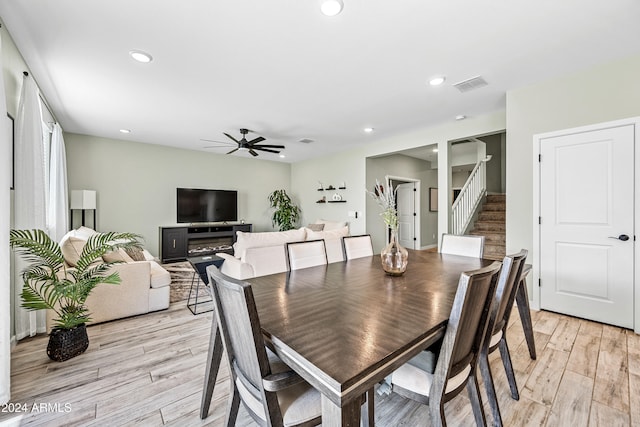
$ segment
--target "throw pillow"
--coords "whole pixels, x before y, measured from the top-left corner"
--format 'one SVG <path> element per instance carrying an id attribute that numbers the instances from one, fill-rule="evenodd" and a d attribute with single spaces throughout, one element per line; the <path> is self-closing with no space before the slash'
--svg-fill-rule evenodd
<path id="1" fill-rule="evenodd" d="M 307 228 L 315 232 L 323 231 L 325 224 L 323 223 L 311 223 L 313 224 L 308 224 Z"/>
<path id="2" fill-rule="evenodd" d="M 118 250 L 105 253 L 102 257 L 106 263 L 118 262 L 122 262 L 126 263 L 135 261 L 120 247 Z"/>
<path id="3" fill-rule="evenodd" d="M 319 219 L 314 223 L 319 224 L 324 224 L 323 232 L 324 231 L 340 229 L 341 229 L 347 225 L 347 222 L 343 221 L 330 221 L 322 219 Z"/>
<path id="4" fill-rule="evenodd" d="M 143 250 L 140 248 L 126 248 L 125 251 L 134 261 L 145 261 L 146 259 L 144 255 Z"/>
<path id="5" fill-rule="evenodd" d="M 61 250 L 66 263 L 73 267 L 75 267 L 82 253 L 84 247 L 87 242 L 86 240 L 74 237 L 68 237 L 61 246 Z"/>

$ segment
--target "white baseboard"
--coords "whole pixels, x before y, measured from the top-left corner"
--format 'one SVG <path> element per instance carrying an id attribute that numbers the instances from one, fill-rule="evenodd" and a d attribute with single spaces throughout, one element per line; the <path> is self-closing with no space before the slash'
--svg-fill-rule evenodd
<path id="1" fill-rule="evenodd" d="M 432 244 L 430 245 L 423 246 L 422 245 L 421 250 L 436 248 L 437 248 L 437 244 Z"/>

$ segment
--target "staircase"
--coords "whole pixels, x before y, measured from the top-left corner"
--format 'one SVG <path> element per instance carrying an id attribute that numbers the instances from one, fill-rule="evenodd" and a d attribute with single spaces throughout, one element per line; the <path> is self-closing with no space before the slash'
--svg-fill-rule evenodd
<path id="1" fill-rule="evenodd" d="M 505 245 L 505 220 L 506 202 L 504 193 L 503 194 L 488 195 L 485 203 L 480 212 L 472 230 L 469 234 L 485 236 L 484 254 L 483 257 L 489 259 L 502 260 L 506 254 Z"/>

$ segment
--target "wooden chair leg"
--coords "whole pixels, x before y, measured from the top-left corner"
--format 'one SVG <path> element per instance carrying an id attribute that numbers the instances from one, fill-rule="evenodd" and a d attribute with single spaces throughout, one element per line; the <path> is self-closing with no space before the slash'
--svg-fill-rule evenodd
<path id="1" fill-rule="evenodd" d="M 237 417 L 239 411 L 240 399 L 239 393 L 235 384 L 232 384 L 232 395 L 230 396 L 229 405 L 226 414 L 226 420 L 225 425 L 228 427 L 234 427 L 236 423 Z M 233 381 L 233 377 L 231 377 L 231 381 Z"/>
<path id="2" fill-rule="evenodd" d="M 517 283 L 518 288 L 516 292 L 516 296 L 517 306 L 523 327 L 525 337 L 531 359 L 536 360 L 537 355 L 535 345 L 533 330 L 526 281 L 525 276 Z"/>
<path id="3" fill-rule="evenodd" d="M 466 386 L 469 396 L 475 420 L 478 427 L 484 427 L 487 425 L 482 402 L 481 398 L 478 384 L 477 379 L 475 375 L 471 375 L 467 380 L 467 386 Z"/>
<path id="4" fill-rule="evenodd" d="M 484 383 L 495 426 L 502 427 L 502 420 L 497 398 L 495 387 L 488 359 L 488 353 L 482 352 L 479 356 L 479 367 Z"/>
<path id="5" fill-rule="evenodd" d="M 443 400 L 433 401 L 430 400 L 429 405 L 429 410 L 431 418 L 431 425 L 434 427 L 446 427 L 447 423 L 446 422 L 444 408 L 444 403 L 441 401 Z"/>
<path id="6" fill-rule="evenodd" d="M 507 344 L 503 334 L 503 336 L 499 343 L 499 348 L 506 375 L 508 380 L 511 391 L 512 398 L 515 400 L 519 400 L 519 394 L 515 376 Z"/>
<path id="7" fill-rule="evenodd" d="M 212 323 L 212 327 L 210 339 L 203 391 L 201 401 L 200 418 L 203 419 L 207 418 L 218 372 L 223 352 L 223 346 L 219 330 L 214 314 L 214 319 Z"/>

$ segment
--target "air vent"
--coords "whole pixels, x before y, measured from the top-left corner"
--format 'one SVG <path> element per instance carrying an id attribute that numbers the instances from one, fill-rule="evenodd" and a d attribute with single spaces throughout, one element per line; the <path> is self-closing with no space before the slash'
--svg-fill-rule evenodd
<path id="1" fill-rule="evenodd" d="M 477 89 L 485 86 L 489 84 L 481 76 L 477 76 L 457 83 L 452 86 L 456 87 L 462 93 Z"/>
<path id="2" fill-rule="evenodd" d="M 314 142 L 314 140 L 306 138 L 302 138 L 304 139 L 301 139 L 297 142 L 308 144 Z"/>

